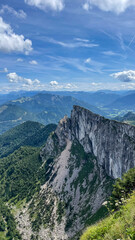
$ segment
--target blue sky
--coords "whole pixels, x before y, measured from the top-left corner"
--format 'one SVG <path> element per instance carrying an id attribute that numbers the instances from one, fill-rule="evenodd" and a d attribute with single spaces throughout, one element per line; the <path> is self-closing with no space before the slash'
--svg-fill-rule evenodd
<path id="1" fill-rule="evenodd" d="M 133 0 L 41 0 L 0 0 L 0 91 L 5 93 L 14 90 L 60 90 L 81 91 L 79 90 L 90 91 L 103 89 L 118 90 L 135 89 L 135 4 Z"/>

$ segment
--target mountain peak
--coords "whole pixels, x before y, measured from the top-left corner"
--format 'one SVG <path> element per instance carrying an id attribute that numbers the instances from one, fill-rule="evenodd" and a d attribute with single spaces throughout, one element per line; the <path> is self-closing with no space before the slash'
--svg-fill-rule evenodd
<path id="1" fill-rule="evenodd" d="M 40 153 L 41 164 L 38 175 L 42 185 L 40 189 L 32 198 L 25 209 L 19 209 L 17 218 L 23 238 L 30 240 L 32 235 L 35 237 L 40 235 L 39 239 L 49 240 L 51 239 L 60 240 L 69 240 L 73 239 L 77 240 L 80 233 L 88 224 L 92 223 L 100 211 L 99 218 L 105 214 L 102 208 L 102 203 L 110 196 L 114 179 L 120 177 L 131 168 L 135 166 L 135 127 L 122 123 L 110 120 L 93 113 L 86 109 L 75 105 L 73 108 L 70 119 L 66 116 L 60 121 L 55 131 L 50 135 Z M 25 221 L 26 217 L 30 220 Z"/>
<path id="2" fill-rule="evenodd" d="M 107 174 L 112 177 L 116 179 L 117 178 L 121 178 L 122 174 L 124 173 L 134 166 L 135 166 L 135 127 L 130 125 L 112 120 L 107 119 L 88 110 L 75 104 L 71 113 L 71 118 L 65 117 L 60 121 L 56 130 L 56 134 L 59 140 L 60 146 L 66 146 L 66 139 L 72 140 L 77 139 L 87 153 L 92 153 L 97 157 L 98 165 L 104 168 Z"/>

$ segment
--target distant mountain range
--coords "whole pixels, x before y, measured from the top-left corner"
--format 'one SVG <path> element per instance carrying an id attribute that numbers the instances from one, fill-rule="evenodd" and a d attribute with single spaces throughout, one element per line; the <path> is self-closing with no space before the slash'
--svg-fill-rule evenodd
<path id="1" fill-rule="evenodd" d="M 77 91 L 52 91 L 40 91 L 42 92 L 34 91 L 25 91 L 11 92 L 8 94 L 0 94 L 0 105 L 7 103 L 9 101 L 15 100 L 19 98 L 26 97 L 31 97 L 40 93 L 46 94 L 46 93 L 54 95 L 66 96 L 70 96 L 75 98 L 79 100 L 87 103 L 98 107 L 106 105 L 106 104 L 110 104 L 117 99 L 122 96 L 124 96 L 133 92 L 134 91 L 114 91 L 104 90 L 102 91 L 91 92 Z"/>
<path id="2" fill-rule="evenodd" d="M 8 94 L 0 94 L 0 134 L 1 134 L 13 127 L 14 127 L 26 121 L 30 120 L 34 121 L 39 122 L 45 125 L 51 123 L 58 123 L 60 119 L 66 115 L 70 116 L 70 112 L 73 106 L 74 105 L 78 105 L 88 109 L 97 114 L 110 118 L 115 118 L 117 115 L 122 116 L 130 111 L 135 112 L 135 91 L 113 91 L 103 90 L 105 91 L 89 92 L 85 92 L 81 91 L 79 92 L 75 91 L 73 92 L 65 91 L 59 92 L 61 91 L 50 92 L 44 91 L 40 92 L 34 91 L 28 91 L 12 92 Z"/>
<path id="3" fill-rule="evenodd" d="M 105 113 L 101 110 L 96 107 L 89 104 L 76 99 L 70 96 L 60 96 L 52 94 L 44 93 L 40 93 L 31 97 L 24 97 L 10 101 L 0 107 L 0 134 L 3 133 L 11 128 L 29 120 L 36 121 L 46 125 L 50 123 L 58 123 L 59 120 L 65 116 L 63 115 L 68 115 L 69 117 L 72 107 L 73 109 L 73 105 L 78 105 L 86 108 L 92 111 L 101 115 L 105 115 Z"/>
<path id="4" fill-rule="evenodd" d="M 125 96 L 123 96 L 119 98 L 112 103 L 111 104 L 107 104 L 106 107 L 110 109 L 126 110 L 128 111 L 130 110 L 135 111 L 135 93 L 131 93 L 133 94 L 129 94 Z"/>
<path id="5" fill-rule="evenodd" d="M 67 92 L 61 91 L 63 92 L 54 92 L 55 94 L 60 95 L 67 96 L 71 96 L 75 98 L 84 102 L 88 103 L 97 107 L 102 107 L 107 104 L 110 104 L 121 96 L 119 93 L 111 92 L 112 91 L 108 92 L 101 91 L 93 92 L 82 92 L 84 91 L 76 92 Z"/>
<path id="6" fill-rule="evenodd" d="M 16 91 L 12 92 L 11 92 L 7 94 L 0 94 L 0 105 L 2 105 L 9 101 L 14 100 L 12 99 L 17 99 L 22 97 L 26 97 L 30 96 L 29 97 L 37 94 L 39 92 L 37 91 L 22 91 L 14 92 Z"/>

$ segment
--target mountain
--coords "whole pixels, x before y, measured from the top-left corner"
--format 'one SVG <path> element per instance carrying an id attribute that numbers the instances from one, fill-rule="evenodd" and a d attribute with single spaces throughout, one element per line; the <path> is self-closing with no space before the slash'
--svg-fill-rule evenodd
<path id="1" fill-rule="evenodd" d="M 114 119 L 118 121 L 127 123 L 133 125 L 135 125 L 135 113 L 131 112 L 128 112 L 128 113 L 123 116 L 124 117 L 118 116 L 114 118 Z"/>
<path id="2" fill-rule="evenodd" d="M 102 107 L 107 104 L 106 103 L 110 104 L 120 97 L 120 94 L 116 92 L 112 92 L 110 91 L 106 92 L 102 91 L 92 92 L 82 92 L 84 91 L 77 92 L 73 92 L 63 91 L 61 92 L 54 92 L 55 94 L 65 96 L 71 96 L 79 100 L 87 103 L 97 107 Z"/>
<path id="3" fill-rule="evenodd" d="M 125 96 L 120 97 L 119 99 L 108 105 L 108 103 L 106 106 L 107 108 L 112 109 L 124 110 L 128 111 L 130 110 L 135 111 L 135 93 L 131 93 L 133 94 L 129 94 Z"/>
<path id="4" fill-rule="evenodd" d="M 74 106 L 70 119 L 66 116 L 60 121 L 55 131 L 48 138 L 42 149 L 29 146 L 19 148 L 16 151 L 4 158 L 0 159 L 0 196 L 4 202 L 8 201 L 8 207 L 13 210 L 17 225 L 17 228 L 23 239 L 31 240 L 32 239 L 49 240 L 53 239 L 58 240 L 60 239 L 65 240 L 78 239 L 85 227 L 104 216 L 106 212 L 102 204 L 111 194 L 113 185 L 115 180 L 130 169 L 135 166 L 135 127 L 127 124 L 107 119 L 79 106 Z M 38 138 L 40 141 L 40 134 Z"/>
<path id="5" fill-rule="evenodd" d="M 124 117 L 118 116 L 116 117 L 115 120 L 122 121 L 122 122 L 127 121 L 135 121 L 135 113 L 131 112 L 128 112 L 128 113 L 123 116 Z"/>
<path id="6" fill-rule="evenodd" d="M 61 114 L 61 115 L 65 114 L 69 115 L 74 104 L 78 105 L 77 104 L 81 106 L 86 107 L 92 111 L 96 113 L 103 114 L 103 112 L 99 109 L 91 105 L 80 101 L 70 96 L 61 96 L 52 94 L 44 93 L 40 93 L 32 97 L 23 98 L 12 101 L 11 102 L 11 103 L 24 109 L 30 112 L 36 113 L 38 114 L 43 112 L 44 111 L 49 112 L 53 112 L 57 114 L 57 110 L 59 115 Z"/>
<path id="7" fill-rule="evenodd" d="M 44 93 L 40 93 L 36 95 L 31 97 L 25 97 L 10 101 L 10 102 L 1 106 L 0 107 L 0 134 L 1 134 L 13 127 L 14 127 L 24 122 L 29 120 L 39 122 L 45 125 L 52 123 L 58 123 L 60 119 L 64 117 L 64 115 L 70 115 L 71 110 L 74 104 L 79 104 L 79 105 L 87 108 L 96 113 L 103 115 L 105 115 L 105 113 L 99 109 L 93 106 L 86 103 L 80 101 L 69 96 L 60 96 Z"/>
<path id="8" fill-rule="evenodd" d="M 25 110 L 15 105 L 10 104 L 6 104 L 1 106 L 0 107 L 0 134 L 4 133 L 4 132 L 9 130 L 9 129 L 14 127 L 28 120 L 38 121 L 37 120 L 39 119 L 32 113 L 28 112 Z"/>
<path id="9" fill-rule="evenodd" d="M 13 152 L 21 146 L 28 146 L 39 147 L 43 145 L 52 131 L 53 131 L 56 129 L 56 125 L 54 124 L 50 124 L 46 126 L 43 125 L 39 123 L 30 121 L 28 121 L 24 123 L 11 129 L 0 136 L 0 157 L 4 157 L 8 155 Z"/>
<path id="10" fill-rule="evenodd" d="M 0 105 L 2 105 L 8 102 L 9 101 L 17 99 L 23 97 L 30 97 L 37 94 L 39 92 L 35 91 L 16 91 L 18 92 L 12 91 L 14 92 L 11 92 L 7 94 L 0 94 Z"/>

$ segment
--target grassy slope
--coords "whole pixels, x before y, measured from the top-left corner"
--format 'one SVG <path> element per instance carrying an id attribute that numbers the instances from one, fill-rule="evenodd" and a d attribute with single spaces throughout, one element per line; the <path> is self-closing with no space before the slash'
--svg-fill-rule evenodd
<path id="1" fill-rule="evenodd" d="M 119 239 L 126 240 L 134 240 L 135 238 L 135 192 L 133 192 L 133 193 L 129 199 L 128 199 L 126 204 L 121 207 L 120 210 L 111 215 L 100 222 L 99 223 L 88 228 L 85 233 L 84 233 L 80 239 L 81 240 L 115 240 Z"/>
<path id="2" fill-rule="evenodd" d="M 115 240 L 119 239 L 126 240 L 135 240 L 135 168 L 133 168 L 123 175 L 122 179 L 117 179 L 113 189 L 112 195 L 109 200 L 107 205 L 109 210 L 111 214 L 103 220 L 95 225 L 92 226 L 87 229 L 80 239 L 81 240 Z"/>

